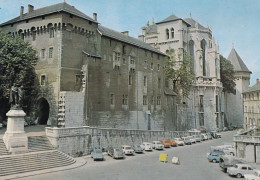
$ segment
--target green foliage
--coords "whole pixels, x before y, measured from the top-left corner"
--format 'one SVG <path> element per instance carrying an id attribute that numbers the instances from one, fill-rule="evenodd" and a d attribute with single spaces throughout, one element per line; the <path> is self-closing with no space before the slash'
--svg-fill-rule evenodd
<path id="1" fill-rule="evenodd" d="M 25 98 L 23 104 L 23 109 L 28 113 L 34 100 L 37 96 L 38 91 L 38 87 L 35 82 L 37 81 L 36 77 L 37 77 L 34 70 L 34 66 L 38 59 L 36 52 L 29 44 L 29 43 L 24 41 L 18 37 L 14 37 L 10 35 L 0 32 L 0 98 L 1 106 L 9 106 L 8 101 L 10 94 L 10 89 L 13 83 L 16 83 L 18 86 L 23 85 L 25 93 Z"/>
<path id="2" fill-rule="evenodd" d="M 194 74 L 192 71 L 192 61 L 191 57 L 186 53 L 188 52 L 180 53 L 176 56 L 174 49 L 170 49 L 166 52 L 170 57 L 166 62 L 165 72 L 165 76 L 166 80 L 168 80 L 173 83 L 173 90 L 177 93 L 179 97 L 188 97 L 190 91 L 195 78 Z"/>
<path id="3" fill-rule="evenodd" d="M 228 93 L 232 93 L 235 94 L 235 85 L 236 87 L 235 81 L 234 70 L 233 66 L 230 61 L 225 58 L 221 55 L 220 56 L 220 71 L 221 81 L 223 85 L 223 91 Z"/>

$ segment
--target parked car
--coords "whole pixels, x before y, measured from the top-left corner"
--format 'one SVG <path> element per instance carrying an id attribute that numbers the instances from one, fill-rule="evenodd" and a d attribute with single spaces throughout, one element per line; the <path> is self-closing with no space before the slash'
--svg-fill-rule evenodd
<path id="1" fill-rule="evenodd" d="M 239 178 L 243 177 L 246 174 L 252 174 L 254 173 L 253 168 L 251 165 L 245 164 L 237 164 L 233 167 L 228 167 L 227 169 L 227 173 L 231 176 L 235 176 Z"/>
<path id="2" fill-rule="evenodd" d="M 253 174 L 244 174 L 244 179 L 247 180 L 260 180 L 260 170 L 255 170 L 254 169 Z"/>
<path id="3" fill-rule="evenodd" d="M 143 150 L 140 145 L 134 145 L 133 148 L 134 152 L 137 153 L 143 153 Z"/>
<path id="4" fill-rule="evenodd" d="M 222 134 L 218 132 L 216 134 L 217 138 L 221 138 L 222 136 Z"/>
<path id="5" fill-rule="evenodd" d="M 211 151 L 221 151 L 225 153 L 226 154 L 230 155 L 234 155 L 235 153 L 235 149 L 234 151 L 233 145 L 221 145 L 219 146 L 212 146 L 210 147 Z"/>
<path id="6" fill-rule="evenodd" d="M 220 161 L 220 157 L 221 155 L 225 155 L 225 153 L 221 151 L 213 151 L 209 153 L 208 156 L 208 160 L 211 162 L 215 163 Z"/>
<path id="7" fill-rule="evenodd" d="M 201 137 L 198 135 L 193 135 L 193 137 L 196 141 L 197 142 L 201 142 Z"/>
<path id="8" fill-rule="evenodd" d="M 207 135 L 203 133 L 202 135 L 201 133 L 201 138 L 203 141 L 208 140 L 208 139 Z"/>
<path id="9" fill-rule="evenodd" d="M 95 160 L 103 160 L 104 159 L 102 151 L 102 149 L 96 148 L 91 152 L 91 156 L 95 162 Z"/>
<path id="10" fill-rule="evenodd" d="M 175 138 L 176 139 L 174 139 L 176 143 L 177 141 L 178 146 L 184 146 L 184 143 L 182 139 L 180 138 Z"/>
<path id="11" fill-rule="evenodd" d="M 190 140 L 192 143 L 196 143 L 195 137 L 194 139 L 193 136 L 187 136 Z"/>
<path id="12" fill-rule="evenodd" d="M 148 142 L 144 142 L 141 144 L 141 148 L 146 151 L 152 151 L 152 148 L 150 143 Z"/>
<path id="13" fill-rule="evenodd" d="M 163 150 L 163 146 L 164 147 L 161 143 L 160 141 L 153 141 L 151 145 L 153 149 L 159 150 Z"/>
<path id="14" fill-rule="evenodd" d="M 108 147 L 107 151 L 108 155 L 114 158 L 115 159 L 124 158 L 124 154 L 122 149 L 118 148 L 110 147 Z"/>
<path id="15" fill-rule="evenodd" d="M 206 134 L 208 138 L 209 139 L 213 139 L 212 135 L 210 134 L 212 133 L 206 133 Z"/>
<path id="16" fill-rule="evenodd" d="M 167 139 L 167 141 L 170 145 L 175 147 L 178 146 L 178 142 L 177 144 L 176 140 L 172 139 Z"/>
<path id="17" fill-rule="evenodd" d="M 163 148 L 169 148 L 171 146 L 168 142 L 167 140 L 160 140 L 161 144 L 165 147 Z"/>
<path id="18" fill-rule="evenodd" d="M 132 146 L 124 145 L 120 147 L 122 148 L 124 154 L 127 155 L 133 155 L 134 154 L 134 150 L 130 147 Z"/>
<path id="19" fill-rule="evenodd" d="M 241 159 L 231 155 L 221 155 L 220 158 L 219 162 L 219 166 L 223 169 L 224 172 L 227 172 L 227 169 L 228 167 L 232 167 L 236 164 L 241 164 L 245 162 Z"/>
<path id="20" fill-rule="evenodd" d="M 185 145 L 188 145 L 186 144 L 191 145 L 192 144 L 191 140 L 187 137 L 183 137 L 182 139 Z"/>

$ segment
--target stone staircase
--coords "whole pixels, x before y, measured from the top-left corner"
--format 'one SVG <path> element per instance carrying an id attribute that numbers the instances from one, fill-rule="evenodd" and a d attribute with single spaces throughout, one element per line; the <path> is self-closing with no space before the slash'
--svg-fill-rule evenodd
<path id="1" fill-rule="evenodd" d="M 71 157 L 59 151 L 55 150 L 48 140 L 45 136 L 33 136 L 28 138 L 28 147 L 29 151 L 25 153 L 12 155 L 6 150 L 5 145 L 2 139 L 0 139 L 0 176 L 6 176 L 16 174 L 29 172 L 42 170 L 59 167 L 71 165 L 76 161 Z"/>
<path id="2" fill-rule="evenodd" d="M 73 158 L 63 153 L 56 150 L 53 150 L 49 151 L 45 151 L 29 153 L 14 155 L 1 156 L 0 159 L 0 176 L 5 176 L 10 175 L 35 171 L 47 169 L 60 167 L 70 165 L 74 163 L 75 161 Z"/>

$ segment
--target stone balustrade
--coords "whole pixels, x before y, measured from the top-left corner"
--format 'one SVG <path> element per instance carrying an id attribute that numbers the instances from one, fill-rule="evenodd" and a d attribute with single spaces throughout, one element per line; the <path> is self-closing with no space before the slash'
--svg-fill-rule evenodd
<path id="1" fill-rule="evenodd" d="M 237 142 L 252 143 L 260 143 L 260 136 L 254 136 L 240 135 L 236 135 L 238 136 L 234 136 L 233 140 L 235 141 L 233 142 Z"/>

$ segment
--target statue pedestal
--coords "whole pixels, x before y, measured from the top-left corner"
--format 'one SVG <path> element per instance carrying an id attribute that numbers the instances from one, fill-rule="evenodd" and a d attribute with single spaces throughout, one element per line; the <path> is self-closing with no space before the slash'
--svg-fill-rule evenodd
<path id="1" fill-rule="evenodd" d="M 5 144 L 8 151 L 12 153 L 27 152 L 28 150 L 28 138 L 24 130 L 24 116 L 26 115 L 24 111 L 23 110 L 19 110 L 13 109 L 15 110 L 10 110 L 6 115 L 8 116 L 7 127 L 7 129 L 3 137 L 3 140 Z"/>

